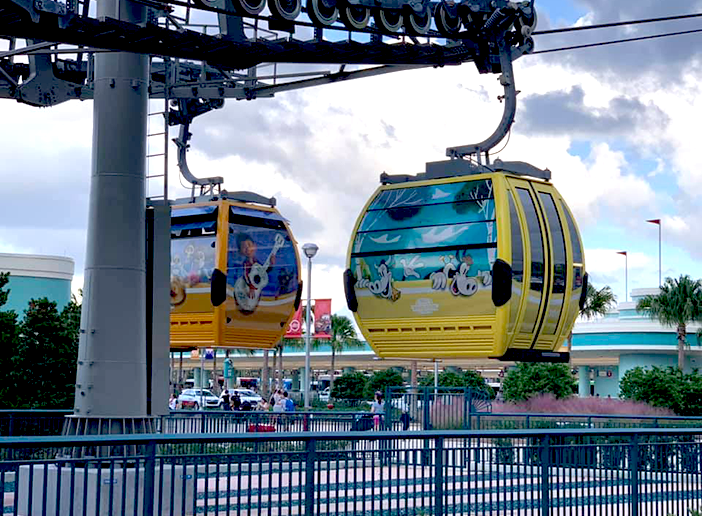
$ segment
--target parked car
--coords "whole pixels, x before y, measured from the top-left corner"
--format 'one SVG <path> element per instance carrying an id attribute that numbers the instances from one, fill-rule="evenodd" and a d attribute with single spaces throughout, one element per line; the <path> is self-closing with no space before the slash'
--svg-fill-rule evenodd
<path id="1" fill-rule="evenodd" d="M 322 402 L 329 402 L 330 400 L 330 391 L 329 387 L 327 387 L 319 393 L 319 400 Z"/>
<path id="2" fill-rule="evenodd" d="M 248 402 L 252 409 L 263 399 L 260 395 L 249 389 L 241 388 L 237 388 L 235 389 L 230 389 L 229 392 L 230 397 L 236 392 L 239 396 L 242 404 Z M 220 409 L 223 404 L 222 400 L 220 395 L 219 404 Z"/>
<path id="3" fill-rule="evenodd" d="M 178 397 L 178 402 L 182 409 L 191 408 L 195 410 L 199 410 L 202 408 L 218 408 L 221 400 L 210 391 L 203 389 L 185 389 Z"/>

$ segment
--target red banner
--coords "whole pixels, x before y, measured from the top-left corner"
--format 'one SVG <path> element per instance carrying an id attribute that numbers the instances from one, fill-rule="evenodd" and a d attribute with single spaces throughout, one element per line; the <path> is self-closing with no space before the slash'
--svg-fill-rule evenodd
<path id="1" fill-rule="evenodd" d="M 319 299 L 315 301 L 314 310 L 314 332 L 313 337 L 316 339 L 331 339 L 332 334 L 331 311 L 331 299 Z"/>
<path id="2" fill-rule="evenodd" d="M 293 318 L 288 325 L 288 327 L 284 337 L 290 339 L 300 339 L 302 336 L 303 325 L 302 320 L 302 305 L 299 306 Z"/>

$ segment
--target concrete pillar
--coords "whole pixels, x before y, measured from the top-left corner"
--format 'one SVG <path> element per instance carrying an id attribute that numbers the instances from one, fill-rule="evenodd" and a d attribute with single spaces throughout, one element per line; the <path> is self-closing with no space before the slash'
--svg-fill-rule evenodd
<path id="1" fill-rule="evenodd" d="M 292 373 L 292 389 L 290 390 L 296 391 L 300 391 L 301 383 L 301 378 L 299 377 L 304 376 L 304 370 L 302 371 L 302 375 L 300 370 L 293 370 Z"/>
<path id="2" fill-rule="evenodd" d="M 412 387 L 417 387 L 418 385 L 418 376 L 417 365 L 417 361 L 412 361 L 411 364 L 411 378 L 410 383 Z"/>
<path id="3" fill-rule="evenodd" d="M 590 397 L 590 367 L 586 366 L 579 366 L 578 370 L 579 388 L 579 397 L 583 398 Z"/>

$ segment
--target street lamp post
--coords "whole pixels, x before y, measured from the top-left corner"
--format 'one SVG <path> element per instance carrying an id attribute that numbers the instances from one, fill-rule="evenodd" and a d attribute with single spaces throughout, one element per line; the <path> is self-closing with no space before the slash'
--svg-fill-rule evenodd
<path id="1" fill-rule="evenodd" d="M 310 376 L 311 368 L 310 364 L 311 342 L 311 275 L 312 259 L 316 254 L 318 250 L 318 245 L 311 243 L 305 243 L 302 248 L 305 255 L 308 259 L 307 297 L 306 321 L 305 348 L 305 363 L 304 406 L 305 410 L 310 408 L 310 394 L 311 380 Z"/>
<path id="2" fill-rule="evenodd" d="M 645 221 L 649 223 L 656 224 L 658 227 L 659 259 L 659 266 L 658 270 L 659 274 L 659 287 L 663 286 L 662 285 L 661 269 L 662 262 L 661 258 L 662 242 L 661 219 L 651 219 Z"/>
<path id="3" fill-rule="evenodd" d="M 628 301 L 628 255 L 626 251 L 617 252 L 617 254 L 625 256 L 625 300 Z"/>

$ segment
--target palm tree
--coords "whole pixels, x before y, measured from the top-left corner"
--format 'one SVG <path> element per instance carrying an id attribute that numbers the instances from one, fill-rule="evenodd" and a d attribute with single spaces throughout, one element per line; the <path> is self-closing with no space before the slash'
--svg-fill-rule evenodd
<path id="1" fill-rule="evenodd" d="M 276 352 L 278 365 L 277 366 L 277 382 L 278 388 L 283 388 L 284 375 L 283 362 L 283 353 L 285 348 L 289 349 L 298 350 L 304 348 L 304 341 L 300 339 L 294 339 L 282 338 L 274 348 Z"/>
<path id="2" fill-rule="evenodd" d="M 337 353 L 341 353 L 347 349 L 361 349 L 365 347 L 365 343 L 357 339 L 356 330 L 351 320 L 347 316 L 339 315 L 332 315 L 331 319 L 332 327 L 331 338 L 329 342 L 331 349 L 330 392 L 333 390 L 335 371 L 335 359 Z"/>
<path id="3" fill-rule="evenodd" d="M 613 308 L 616 303 L 616 297 L 609 286 L 605 286 L 598 290 L 592 284 L 588 283 L 585 302 L 583 307 L 580 311 L 580 316 L 588 320 L 605 315 L 609 310 Z M 572 351 L 572 341 L 573 335 L 572 328 L 567 340 L 567 350 L 570 355 Z"/>
<path id="4" fill-rule="evenodd" d="M 646 296 L 637 302 L 637 310 L 653 319 L 657 320 L 664 326 L 676 327 L 678 347 L 678 368 L 682 371 L 684 367 L 684 351 L 687 344 L 687 323 L 702 321 L 702 280 L 692 280 L 689 275 L 681 275 L 679 279 L 666 278 L 657 296 Z"/>

